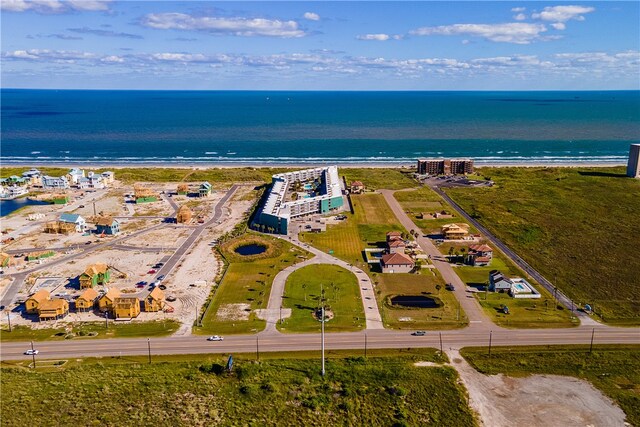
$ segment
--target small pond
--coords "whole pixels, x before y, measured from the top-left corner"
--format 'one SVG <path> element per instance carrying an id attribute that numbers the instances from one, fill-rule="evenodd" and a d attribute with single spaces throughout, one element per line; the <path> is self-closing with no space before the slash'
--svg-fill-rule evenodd
<path id="1" fill-rule="evenodd" d="M 235 249 L 235 252 L 239 254 L 244 256 L 257 255 L 265 252 L 267 248 L 263 245 L 255 244 L 250 244 L 246 245 L 240 246 Z"/>
<path id="2" fill-rule="evenodd" d="M 438 308 L 439 306 L 436 300 L 428 297 L 422 296 L 400 295 L 402 296 L 394 296 L 391 300 L 392 305 L 397 306 L 416 308 Z"/>
<path id="3" fill-rule="evenodd" d="M 24 198 L 20 198 L 9 200 L 4 200 L 0 201 L 0 216 L 4 216 L 8 215 L 16 210 L 26 206 L 39 205 L 45 205 L 49 204 L 48 202 L 31 200 L 23 197 Z"/>

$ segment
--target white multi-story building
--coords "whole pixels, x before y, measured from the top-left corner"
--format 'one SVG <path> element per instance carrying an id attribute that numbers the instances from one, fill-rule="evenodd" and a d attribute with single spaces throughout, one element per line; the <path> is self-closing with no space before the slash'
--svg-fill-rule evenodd
<path id="1" fill-rule="evenodd" d="M 627 168 L 627 176 L 636 178 L 640 178 L 640 144 L 631 144 L 630 149 L 629 158 Z"/>

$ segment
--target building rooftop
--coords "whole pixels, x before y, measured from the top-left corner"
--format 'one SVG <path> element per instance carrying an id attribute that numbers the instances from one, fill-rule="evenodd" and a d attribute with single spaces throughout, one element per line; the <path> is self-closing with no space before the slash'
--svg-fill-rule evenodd
<path id="1" fill-rule="evenodd" d="M 60 215 L 59 220 L 61 222 L 71 223 L 75 223 L 80 222 L 81 219 L 83 219 L 80 215 L 76 214 L 64 213 Z"/>
<path id="2" fill-rule="evenodd" d="M 78 297 L 78 299 L 83 299 L 87 301 L 91 301 L 95 300 L 98 296 L 98 292 L 93 288 L 86 288 Z"/>
<path id="3" fill-rule="evenodd" d="M 408 256 L 404 254 L 400 253 L 395 253 L 393 254 L 386 254 L 382 256 L 382 260 L 383 264 L 388 265 L 415 265 L 414 261 Z"/>

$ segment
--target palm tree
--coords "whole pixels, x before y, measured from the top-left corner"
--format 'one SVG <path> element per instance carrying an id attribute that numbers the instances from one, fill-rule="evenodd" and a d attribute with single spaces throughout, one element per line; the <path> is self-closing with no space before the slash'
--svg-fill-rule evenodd
<path id="1" fill-rule="evenodd" d="M 440 284 L 436 284 L 435 287 L 436 290 L 439 295 L 440 288 L 441 290 L 441 286 Z"/>

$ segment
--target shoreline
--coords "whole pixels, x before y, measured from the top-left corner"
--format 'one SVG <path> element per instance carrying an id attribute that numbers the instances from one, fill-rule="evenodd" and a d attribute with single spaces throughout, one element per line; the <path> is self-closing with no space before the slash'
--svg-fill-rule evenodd
<path id="1" fill-rule="evenodd" d="M 1 169 L 12 167 L 58 168 L 77 167 L 92 169 L 98 169 L 111 168 L 116 169 L 139 168 L 168 169 L 226 169 L 249 168 L 261 169 L 274 168 L 290 168 L 303 169 L 333 165 L 343 168 L 355 169 L 381 168 L 402 169 L 415 169 L 415 162 L 373 162 L 369 163 L 347 162 L 275 162 L 266 164 L 255 162 L 219 162 L 193 163 L 159 162 L 155 161 L 149 162 L 94 162 L 90 161 L 66 162 L 50 162 L 42 163 L 25 161 L 23 162 L 1 162 Z M 568 168 L 585 167 L 616 167 L 627 166 L 622 162 L 585 161 L 549 162 L 540 161 L 522 162 L 474 162 L 474 168 L 480 169 L 485 167 L 489 168 L 508 167 L 518 168 L 523 167 L 564 167 Z"/>

